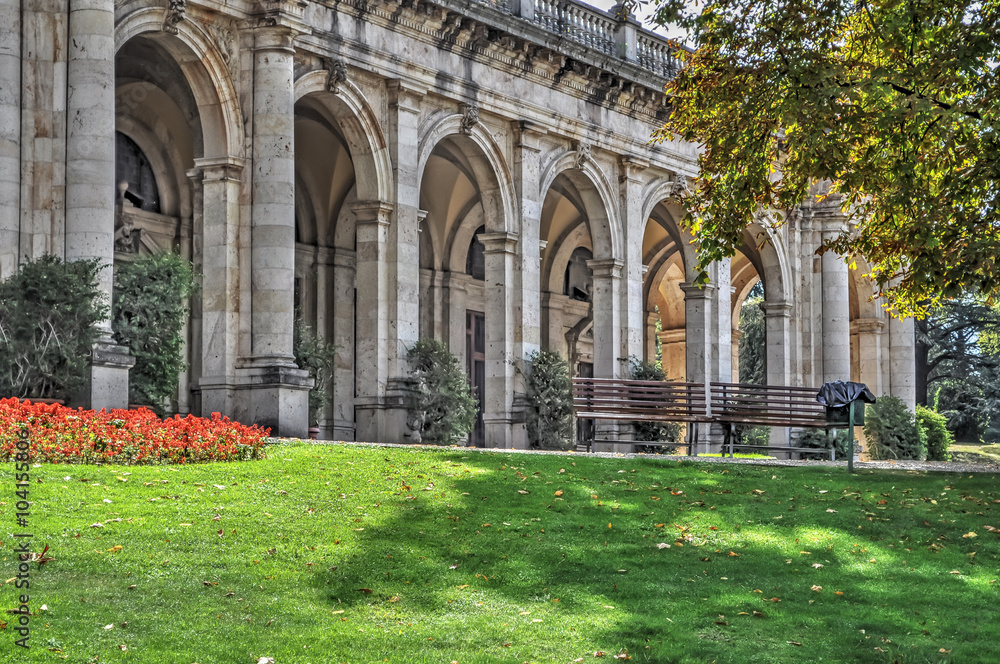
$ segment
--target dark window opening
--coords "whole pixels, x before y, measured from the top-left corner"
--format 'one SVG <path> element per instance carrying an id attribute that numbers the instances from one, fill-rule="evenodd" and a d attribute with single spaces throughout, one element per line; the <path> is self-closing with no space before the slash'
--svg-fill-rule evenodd
<path id="1" fill-rule="evenodd" d="M 123 197 L 126 205 L 148 211 L 160 213 L 160 201 L 155 177 L 148 159 L 136 143 L 120 132 L 116 132 L 116 144 L 115 153 L 116 173 L 115 177 L 116 189 L 116 201 L 120 201 L 119 196 Z M 121 183 L 128 184 L 123 193 L 120 188 Z"/>
<path id="2" fill-rule="evenodd" d="M 479 237 L 485 230 L 485 226 L 480 226 L 475 232 L 467 254 L 466 271 L 473 279 L 480 280 L 485 280 L 485 248 Z"/>

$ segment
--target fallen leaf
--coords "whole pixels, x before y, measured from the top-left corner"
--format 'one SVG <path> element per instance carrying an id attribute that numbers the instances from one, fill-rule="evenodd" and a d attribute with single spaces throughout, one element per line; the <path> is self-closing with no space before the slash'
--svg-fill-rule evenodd
<path id="1" fill-rule="evenodd" d="M 529 491 L 523 490 L 518 490 L 518 493 L 522 495 L 526 495 L 530 493 Z"/>
<path id="2" fill-rule="evenodd" d="M 660 549 L 670 548 L 671 545 L 666 543 L 661 542 L 657 544 L 657 548 Z"/>
<path id="3" fill-rule="evenodd" d="M 90 526 L 92 528 L 102 528 L 104 527 L 103 524 L 99 523 L 95 523 Z"/>
<path id="4" fill-rule="evenodd" d="M 373 592 L 371 589 L 367 588 L 361 588 L 357 589 L 358 592 L 362 592 L 367 594 L 371 594 Z"/>
<path id="5" fill-rule="evenodd" d="M 556 496 L 561 496 L 563 495 L 563 491 L 562 490 L 558 490 L 553 494 Z"/>
<path id="6" fill-rule="evenodd" d="M 469 587 L 469 584 L 465 584 L 457 586 L 457 589 L 462 590 Z"/>
<path id="7" fill-rule="evenodd" d="M 105 626 L 104 625 L 104 630 L 111 630 L 115 627 L 114 626 L 113 624 L 109 624 Z"/>
<path id="8" fill-rule="evenodd" d="M 963 535 L 962 536 L 962 537 L 967 539 L 969 538 L 973 538 L 977 537 L 977 533 L 973 532 L 970 532 Z"/>
<path id="9" fill-rule="evenodd" d="M 817 585 L 813 585 L 811 588 L 811 590 L 815 592 L 819 592 L 823 590 L 822 586 Z"/>
<path id="10" fill-rule="evenodd" d="M 256 664 L 274 664 L 275 661 L 273 657 L 265 657 L 261 656 L 257 661 Z"/>
<path id="11" fill-rule="evenodd" d="M 811 565 L 814 568 L 818 569 L 824 567 L 824 565 L 819 563 L 815 563 Z"/>
<path id="12" fill-rule="evenodd" d="M 790 641 L 786 642 L 790 645 L 797 646 L 802 646 L 802 643 L 800 642 Z"/>

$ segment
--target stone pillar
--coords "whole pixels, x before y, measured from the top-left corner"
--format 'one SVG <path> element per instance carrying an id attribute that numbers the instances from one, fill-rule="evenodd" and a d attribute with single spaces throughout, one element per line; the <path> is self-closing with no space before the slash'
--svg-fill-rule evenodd
<path id="1" fill-rule="evenodd" d="M 479 236 L 485 247 L 485 272 L 486 336 L 485 369 L 486 379 L 483 415 L 486 447 L 509 449 L 513 446 L 512 413 L 514 377 L 514 351 L 513 288 L 518 236 L 512 233 L 485 233 Z"/>
<path id="2" fill-rule="evenodd" d="M 629 62 L 634 62 L 638 61 L 637 42 L 638 32 L 641 27 L 637 19 L 630 9 L 627 9 L 624 3 L 620 2 L 610 9 L 610 13 L 618 17 L 614 38 L 615 39 L 616 53 L 619 57 Z"/>
<path id="3" fill-rule="evenodd" d="M 546 130 L 526 121 L 514 122 L 514 133 L 516 137 L 512 171 L 515 188 L 518 194 L 520 209 L 520 236 L 518 244 L 518 291 L 516 297 L 515 325 L 520 325 L 518 357 L 523 359 L 540 350 L 542 342 L 540 292 L 540 256 L 541 252 L 540 231 L 540 219 L 544 193 L 539 190 L 541 178 L 540 156 L 541 148 L 540 141 Z"/>
<path id="4" fill-rule="evenodd" d="M 792 305 L 784 301 L 764 301 L 763 306 L 765 321 L 766 349 L 766 377 L 768 385 L 791 385 L 791 362 L 790 357 L 791 345 L 790 322 L 791 324 Z"/>
<path id="5" fill-rule="evenodd" d="M 894 317 L 889 319 L 889 345 L 890 379 L 889 391 L 891 395 L 898 397 L 910 410 L 914 409 L 916 401 L 915 378 L 915 340 L 914 323 L 912 318 L 899 319 Z"/>
<path id="6" fill-rule="evenodd" d="M 713 307 L 715 313 L 710 320 L 710 326 L 711 334 L 710 338 L 711 348 L 710 359 L 712 380 L 723 382 L 730 382 L 732 375 L 732 301 L 733 289 L 731 285 L 731 260 L 726 258 L 712 266 L 714 272 L 712 278 L 717 287 L 713 293 L 715 300 Z"/>
<path id="7" fill-rule="evenodd" d="M 21 165 L 20 133 L 21 135 L 21 0 L 0 0 L 0 80 L 6 83 L 0 87 L 0 280 L 5 279 L 17 271 L 19 260 L 19 232 Z"/>
<path id="8" fill-rule="evenodd" d="M 849 289 L 850 284 L 848 266 L 842 257 L 828 250 L 822 256 L 822 334 L 823 382 L 851 380 L 850 363 L 850 322 Z M 838 236 L 844 223 L 842 215 L 824 212 L 823 241 L 831 240 Z"/>
<path id="9" fill-rule="evenodd" d="M 660 343 L 663 370 L 668 381 L 687 381 L 687 360 L 686 329 L 680 328 L 676 329 L 663 330 L 657 333 Z"/>
<path id="10" fill-rule="evenodd" d="M 447 306 L 447 338 L 450 352 L 458 358 L 461 366 L 467 366 L 466 345 L 466 327 L 467 295 L 466 286 L 467 278 L 464 274 L 460 276 L 451 272 L 447 272 L 444 279 L 446 294 Z"/>
<path id="11" fill-rule="evenodd" d="M 114 251 L 114 149 L 115 76 L 114 71 L 114 2 L 110 0 L 71 0 L 69 6 L 69 32 L 67 42 L 67 102 L 65 260 L 97 259 L 102 267 L 98 277 L 98 288 L 110 304 L 112 292 Z M 126 347 L 117 345 L 112 337 L 110 319 L 99 322 L 100 338 L 93 349 L 87 387 L 78 399 L 83 406 L 91 408 L 123 408 L 128 406 L 128 370 L 134 363 Z"/>
<path id="12" fill-rule="evenodd" d="M 565 335 L 564 312 L 564 296 L 546 291 L 541 293 L 540 301 L 543 314 L 543 345 L 546 349 L 559 353 L 571 362 L 568 356 L 567 340 Z M 570 368 L 571 374 L 575 373 L 576 368 L 571 364 Z"/>
<path id="13" fill-rule="evenodd" d="M 644 339 L 645 343 L 645 359 L 650 362 L 655 362 L 658 339 L 656 325 L 660 318 L 659 314 L 654 311 L 646 314 L 645 335 Z M 661 359 L 663 352 L 661 346 Z"/>
<path id="14" fill-rule="evenodd" d="M 201 352 L 196 390 L 200 396 L 196 412 L 205 416 L 218 412 L 231 417 L 236 417 L 234 399 L 235 375 L 238 353 L 239 301 L 239 244 L 241 175 L 244 167 L 243 159 L 225 158 L 215 159 L 197 159 L 189 176 L 196 181 L 195 192 L 201 192 L 201 264 L 202 286 L 200 291 L 201 307 Z"/>
<path id="15" fill-rule="evenodd" d="M 594 343 L 594 376 L 600 378 L 617 378 L 622 376 L 622 364 L 619 360 L 622 347 L 621 340 L 620 312 L 621 284 L 623 263 L 616 259 L 594 259 L 586 262 L 593 273 L 593 296 L 592 300 Z"/>
<path id="16" fill-rule="evenodd" d="M 356 328 L 356 388 L 355 411 L 357 440 L 389 443 L 385 413 L 385 397 L 389 376 L 390 337 L 388 237 L 392 207 L 379 202 L 363 202 L 354 204 L 353 209 L 356 219 L 356 273 L 357 295 Z M 398 432 L 397 442 L 401 441 L 402 428 Z M 405 416 L 401 426 L 405 427 Z"/>
<path id="17" fill-rule="evenodd" d="M 740 373 L 739 354 L 740 340 L 744 334 L 743 330 L 734 327 L 731 331 L 731 375 L 730 382 L 736 383 L 740 382 Z"/>
<path id="18" fill-rule="evenodd" d="M 621 304 L 622 344 L 619 351 L 623 358 L 642 358 L 644 354 L 644 328 L 646 323 L 643 302 L 643 278 L 646 268 L 643 264 L 642 242 L 647 220 L 642 218 L 643 184 L 641 174 L 648 166 L 648 162 L 631 156 L 621 157 L 619 183 L 620 216 L 625 235 L 623 244 L 625 251 L 623 274 L 624 297 Z"/>
<path id="19" fill-rule="evenodd" d="M 333 419 L 329 434 L 335 440 L 355 440 L 356 435 L 355 416 L 355 338 L 356 312 L 355 308 L 356 278 L 356 255 L 354 251 L 336 248 L 333 257 L 333 342 L 336 346 L 333 386 Z"/>
<path id="20" fill-rule="evenodd" d="M 875 318 L 865 318 L 852 321 L 851 325 L 852 335 L 856 335 L 858 348 L 858 371 L 855 376 L 859 382 L 866 384 L 875 395 L 879 396 L 885 393 L 882 377 L 882 336 L 885 326 L 883 320 Z"/>
<path id="21" fill-rule="evenodd" d="M 306 372 L 295 365 L 293 353 L 295 236 L 294 117 L 294 40 L 310 28 L 302 22 L 303 6 L 281 0 L 263 0 L 254 33 L 251 206 L 251 326 L 249 363 L 238 372 L 242 388 L 248 393 L 240 402 L 240 417 L 271 428 L 274 436 L 306 437 L 308 426 L 308 393 L 311 383 Z"/>

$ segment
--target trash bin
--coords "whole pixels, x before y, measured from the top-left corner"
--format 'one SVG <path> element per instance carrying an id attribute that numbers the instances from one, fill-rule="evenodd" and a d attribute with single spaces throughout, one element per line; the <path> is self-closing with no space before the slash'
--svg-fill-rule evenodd
<path id="1" fill-rule="evenodd" d="M 853 427 L 865 423 L 865 403 L 874 403 L 877 399 L 865 384 L 853 382 L 834 381 L 823 384 L 816 397 L 818 402 L 826 406 L 826 414 L 829 428 L 838 428 L 845 427 L 849 429 L 850 451 L 848 455 L 848 472 L 853 473 L 854 449 Z"/>

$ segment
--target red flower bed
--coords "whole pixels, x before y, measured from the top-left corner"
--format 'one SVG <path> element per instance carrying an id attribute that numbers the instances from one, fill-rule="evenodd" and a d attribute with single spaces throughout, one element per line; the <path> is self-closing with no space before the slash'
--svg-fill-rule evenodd
<path id="1" fill-rule="evenodd" d="M 162 421 L 149 409 L 98 411 L 69 408 L 55 404 L 39 404 L 9 398 L 0 400 L 0 461 L 10 461 L 13 457 L 18 436 L 26 429 L 30 446 L 30 462 L 75 463 L 153 464 L 240 460 L 263 457 L 264 440 L 270 431 L 256 426 L 245 426 L 214 413 L 211 418 L 175 416 Z"/>

